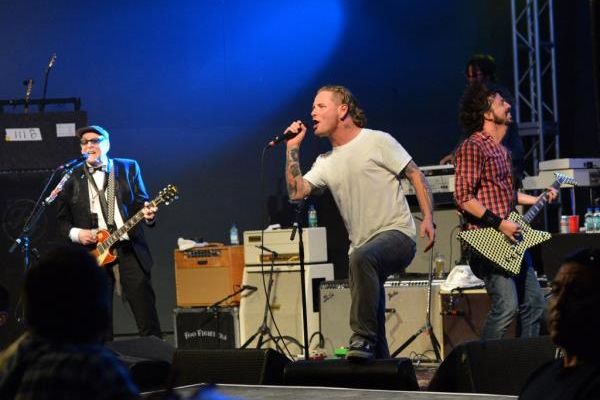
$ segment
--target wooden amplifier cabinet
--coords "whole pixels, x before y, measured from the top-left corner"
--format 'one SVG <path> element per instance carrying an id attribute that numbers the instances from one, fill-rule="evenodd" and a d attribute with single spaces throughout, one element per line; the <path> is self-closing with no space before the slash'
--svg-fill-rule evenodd
<path id="1" fill-rule="evenodd" d="M 244 262 L 243 246 L 228 246 L 218 245 L 192 249 L 184 251 L 174 250 L 174 258 L 176 293 L 176 302 L 178 307 L 186 307 L 209 306 L 233 293 L 240 288 L 242 281 Z M 240 298 L 239 294 L 223 302 L 218 306 L 230 306 L 239 304 Z"/>

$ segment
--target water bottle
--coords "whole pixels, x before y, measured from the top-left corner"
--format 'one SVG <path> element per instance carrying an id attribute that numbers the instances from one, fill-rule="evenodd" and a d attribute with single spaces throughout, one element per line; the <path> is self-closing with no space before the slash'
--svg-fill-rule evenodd
<path id="1" fill-rule="evenodd" d="M 231 228 L 230 231 L 230 244 L 233 245 L 239 245 L 238 229 L 237 228 L 235 223 L 234 223 Z"/>
<path id="2" fill-rule="evenodd" d="M 438 253 L 437 253 L 435 258 L 434 261 L 435 269 L 434 273 L 437 278 L 442 278 L 444 274 L 445 260 L 442 254 Z"/>
<path id="3" fill-rule="evenodd" d="M 315 208 L 314 205 L 311 204 L 309 207 L 308 212 L 308 227 L 316 227 L 318 226 L 317 217 L 317 213 Z"/>
<path id="4" fill-rule="evenodd" d="M 595 220 L 593 210 L 591 207 L 588 207 L 586 212 L 584 216 L 584 224 L 586 232 L 587 233 L 594 233 L 596 228 L 595 225 Z"/>
<path id="5" fill-rule="evenodd" d="M 600 207 L 596 207 L 593 214 L 594 225 L 594 229 L 593 232 L 595 233 L 600 232 Z"/>

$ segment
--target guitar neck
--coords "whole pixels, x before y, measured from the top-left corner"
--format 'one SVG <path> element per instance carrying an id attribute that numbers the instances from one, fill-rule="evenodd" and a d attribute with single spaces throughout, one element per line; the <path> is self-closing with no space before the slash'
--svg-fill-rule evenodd
<path id="1" fill-rule="evenodd" d="M 113 232 L 110 236 L 104 243 L 107 248 L 109 248 L 113 245 L 119 240 L 136 225 L 144 218 L 143 210 L 140 210 L 124 223 L 120 228 Z M 164 201 L 160 196 L 150 202 L 150 206 L 157 206 Z"/>
<path id="2" fill-rule="evenodd" d="M 540 198 L 527 212 L 522 218 L 528 224 L 532 223 L 531 222 L 548 203 L 548 197 L 549 196 L 545 195 L 540 197 Z M 561 184 L 557 179 L 551 186 L 553 188 L 558 190 Z"/>

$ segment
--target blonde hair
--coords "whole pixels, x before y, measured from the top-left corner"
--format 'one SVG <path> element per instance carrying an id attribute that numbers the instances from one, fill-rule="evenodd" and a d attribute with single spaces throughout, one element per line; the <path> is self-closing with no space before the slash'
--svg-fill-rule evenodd
<path id="1" fill-rule="evenodd" d="M 353 95 L 346 87 L 339 85 L 327 85 L 320 88 L 317 92 L 327 91 L 333 93 L 341 103 L 348 106 L 348 113 L 352 119 L 355 125 L 361 128 L 365 127 L 367 122 L 366 116 L 364 112 L 359 106 L 357 101 Z"/>

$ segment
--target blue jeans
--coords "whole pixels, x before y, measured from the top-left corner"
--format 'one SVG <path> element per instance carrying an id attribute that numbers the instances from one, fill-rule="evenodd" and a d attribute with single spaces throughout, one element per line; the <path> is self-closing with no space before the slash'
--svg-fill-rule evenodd
<path id="1" fill-rule="evenodd" d="M 351 296 L 350 321 L 350 327 L 353 333 L 349 342 L 358 340 L 366 341 L 375 347 L 375 358 L 389 358 L 390 355 L 385 332 L 385 298 L 384 283 L 388 276 L 394 273 L 402 272 L 410 263 L 414 257 L 416 250 L 416 244 L 410 237 L 399 231 L 391 230 L 377 234 L 366 243 L 353 251 L 349 258 L 349 284 Z"/>
<path id="2" fill-rule="evenodd" d="M 487 260 L 477 256 L 471 257 L 470 262 L 473 272 L 485 282 L 485 286 L 491 301 L 490 310 L 484 323 L 481 334 L 481 339 L 499 339 L 504 336 L 514 317 L 518 314 L 520 325 L 520 337 L 534 337 L 539 335 L 541 323 L 542 323 L 545 309 L 545 301 L 533 268 L 530 254 L 526 251 L 519 275 L 514 277 Z"/>

